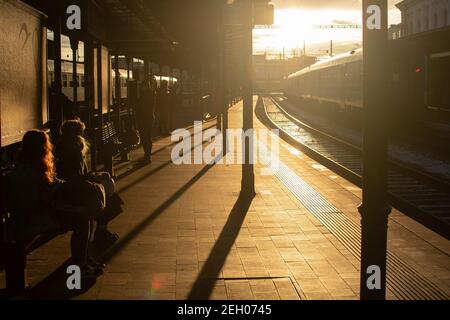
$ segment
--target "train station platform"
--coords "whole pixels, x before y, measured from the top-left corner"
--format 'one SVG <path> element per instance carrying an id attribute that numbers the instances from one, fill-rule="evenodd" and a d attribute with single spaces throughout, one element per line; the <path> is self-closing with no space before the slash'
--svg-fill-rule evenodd
<path id="1" fill-rule="evenodd" d="M 79 291 L 64 290 L 65 280 L 54 281 L 65 276 L 60 267 L 69 256 L 69 234 L 62 235 L 35 251 L 28 258 L 28 279 L 33 288 L 30 292 L 30 298 L 125 299 L 359 299 L 360 216 L 356 207 L 361 203 L 361 190 L 281 140 L 280 150 L 280 170 L 275 175 L 261 175 L 262 164 L 255 164 L 256 196 L 250 200 L 240 197 L 241 165 L 174 165 L 171 160 L 171 149 L 175 144 L 167 137 L 155 141 L 152 164 L 144 166 L 138 164 L 144 153 L 139 149 L 131 154 L 131 161 L 117 165 L 118 190 L 125 203 L 125 212 L 112 221 L 109 228 L 120 235 L 120 241 L 102 257 L 107 264 L 105 272 L 90 286 Z M 450 294 L 450 242 L 395 210 L 390 215 L 388 241 L 388 299 L 448 299 Z M 229 110 L 229 128 L 242 128 L 242 101 Z M 255 116 L 254 121 L 255 129 L 264 127 Z M 204 128 L 215 124 L 211 121 L 204 124 Z"/>

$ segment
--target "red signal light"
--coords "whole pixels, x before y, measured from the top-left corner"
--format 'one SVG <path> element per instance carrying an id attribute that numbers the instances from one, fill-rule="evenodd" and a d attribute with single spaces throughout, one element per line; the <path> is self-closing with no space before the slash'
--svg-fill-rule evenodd
<path id="1" fill-rule="evenodd" d="M 422 72 L 422 68 L 418 67 L 415 69 L 415 73 L 417 74 Z"/>

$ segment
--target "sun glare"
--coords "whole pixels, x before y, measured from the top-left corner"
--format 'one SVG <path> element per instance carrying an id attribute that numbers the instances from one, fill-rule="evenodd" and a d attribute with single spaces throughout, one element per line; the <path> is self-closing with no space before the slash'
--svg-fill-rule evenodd
<path id="1" fill-rule="evenodd" d="M 281 9 L 276 9 L 274 25 L 268 28 L 258 28 L 254 30 L 254 43 L 255 53 L 281 54 L 284 51 L 287 56 L 291 55 L 295 52 L 300 52 L 305 44 L 309 54 L 320 55 L 327 55 L 331 39 L 336 46 L 338 51 L 351 50 L 360 45 L 362 38 L 362 29 L 352 27 L 361 24 L 361 12 L 357 10 L 331 10 Z M 397 20 L 396 12 L 390 12 L 391 19 Z M 349 28 L 335 28 L 342 25 L 353 26 Z"/>

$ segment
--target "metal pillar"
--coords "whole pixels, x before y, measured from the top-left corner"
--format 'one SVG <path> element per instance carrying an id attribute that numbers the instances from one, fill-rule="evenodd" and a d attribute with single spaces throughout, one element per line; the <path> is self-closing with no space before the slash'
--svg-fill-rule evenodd
<path id="1" fill-rule="evenodd" d="M 114 111 L 116 119 L 116 123 L 119 127 L 120 125 L 120 114 L 121 94 L 121 85 L 120 81 L 119 62 L 119 57 L 116 53 L 115 58 L 115 84 L 116 102 L 114 107 Z"/>
<path id="2" fill-rule="evenodd" d="M 226 74 L 225 61 L 225 16 L 225 5 L 222 3 L 219 9 L 218 30 L 219 54 L 218 59 L 219 73 L 219 104 L 220 102 L 219 110 L 222 114 L 222 150 L 223 155 L 228 154 L 228 141 L 227 137 L 228 121 L 228 107 L 227 94 L 228 86 Z"/>
<path id="3" fill-rule="evenodd" d="M 252 72 L 253 74 L 252 65 L 252 51 L 253 47 L 252 43 L 253 17 L 253 0 L 249 0 L 245 2 L 246 17 L 249 19 L 243 25 L 244 42 L 243 55 L 244 62 L 243 87 L 243 131 L 245 132 L 250 129 L 253 129 L 253 99 Z M 247 196 L 251 197 L 255 195 L 254 180 L 254 170 L 252 154 L 253 154 L 253 139 L 246 139 L 243 142 L 245 156 L 242 167 L 241 192 Z"/>
<path id="4" fill-rule="evenodd" d="M 73 95 L 73 101 L 76 106 L 78 102 L 77 92 L 78 87 L 77 68 L 77 59 L 78 41 L 79 43 L 78 38 L 74 35 L 73 34 L 70 38 L 70 43 L 72 51 L 72 70 L 73 74 L 72 75 Z M 77 112 L 78 114 L 78 109 Z"/>
<path id="5" fill-rule="evenodd" d="M 87 127 L 89 128 L 90 142 L 91 146 L 90 151 L 90 162 L 91 170 L 95 171 L 97 166 L 97 153 L 96 136 L 97 132 L 93 130 L 94 124 L 95 105 L 94 98 L 94 64 L 94 50 L 93 43 L 91 39 L 86 39 L 84 43 L 84 90 L 85 101 L 87 108 Z"/>
<path id="6" fill-rule="evenodd" d="M 363 0 L 363 59 L 364 63 L 363 72 L 364 76 L 363 85 L 364 124 L 363 177 L 363 201 L 359 208 L 362 228 L 360 296 L 361 300 L 385 300 L 386 286 L 387 225 L 390 208 L 387 202 L 387 141 L 386 114 L 388 102 L 386 97 L 388 76 L 387 69 L 387 44 L 388 39 L 387 28 L 387 0 Z"/>
<path id="7" fill-rule="evenodd" d="M 132 78 L 130 76 L 130 64 L 133 64 L 133 58 L 127 55 L 126 57 L 127 69 L 127 109 L 128 115 L 131 115 L 131 104 L 130 90 L 129 85 L 130 87 L 130 81 L 131 79 L 136 79 L 136 77 L 134 73 Z"/>
<path id="8" fill-rule="evenodd" d="M 96 47 L 96 60 L 97 66 L 95 66 L 97 69 L 97 102 L 98 110 L 100 118 L 101 126 L 103 126 L 104 119 L 103 102 L 103 90 L 107 88 L 102 87 L 103 80 L 101 79 L 103 78 L 102 71 L 103 71 L 102 64 L 102 46 L 100 42 L 97 42 Z M 108 114 L 107 121 L 111 120 L 109 105 L 108 106 Z"/>
<path id="9" fill-rule="evenodd" d="M 94 81 L 93 83 L 94 75 L 94 51 L 93 44 L 91 39 L 86 39 L 84 43 L 84 55 L 85 59 L 84 64 L 84 89 L 85 101 L 88 108 L 88 119 L 87 123 L 88 127 L 92 127 L 93 123 L 94 111 L 95 113 L 94 106 L 95 105 L 94 98 Z"/>
<path id="10" fill-rule="evenodd" d="M 55 80 L 54 84 L 55 96 L 55 105 L 54 116 L 52 114 L 52 119 L 56 119 L 56 127 L 59 128 L 64 118 L 62 102 L 62 82 L 61 59 L 61 18 L 59 15 L 56 19 L 54 27 L 54 72 Z"/>

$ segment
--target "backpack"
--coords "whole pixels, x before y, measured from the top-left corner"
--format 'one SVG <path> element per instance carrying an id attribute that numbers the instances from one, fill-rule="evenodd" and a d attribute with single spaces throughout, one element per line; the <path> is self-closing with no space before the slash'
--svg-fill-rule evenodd
<path id="1" fill-rule="evenodd" d="M 58 212 L 66 212 L 64 211 L 74 212 L 78 211 L 86 213 L 90 216 L 95 216 L 105 208 L 106 202 L 105 190 L 103 186 L 97 183 L 80 178 L 76 178 L 60 183 L 54 190 L 52 202 L 52 208 Z"/>

